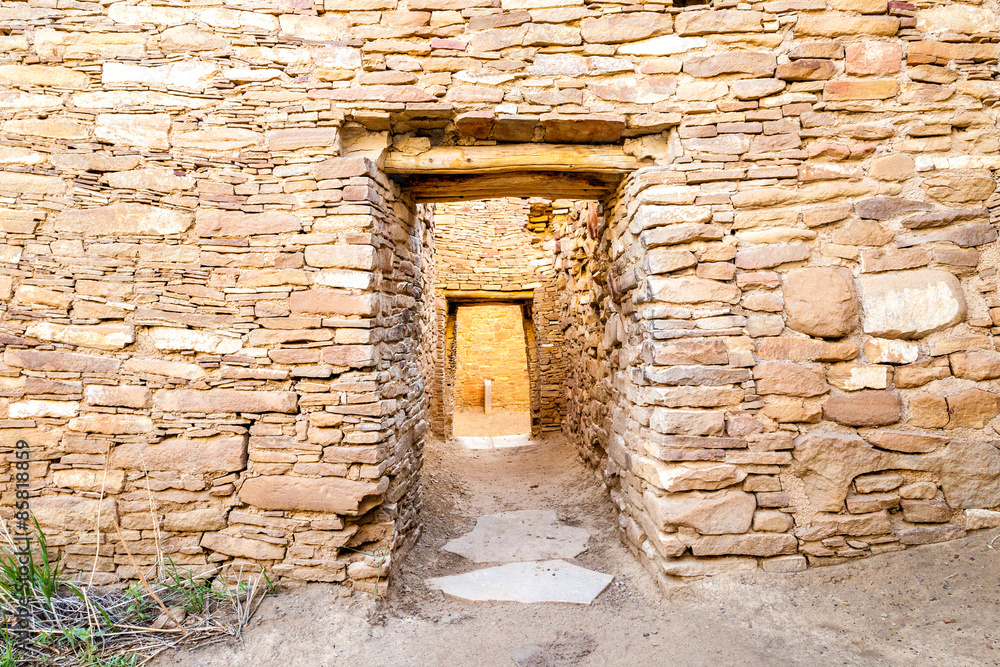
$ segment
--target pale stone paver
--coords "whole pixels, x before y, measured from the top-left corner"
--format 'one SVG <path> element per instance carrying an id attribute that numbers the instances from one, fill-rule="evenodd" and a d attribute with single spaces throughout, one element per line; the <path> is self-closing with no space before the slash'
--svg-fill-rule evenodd
<path id="1" fill-rule="evenodd" d="M 529 446 L 533 444 L 531 436 L 527 434 L 521 435 L 513 435 L 492 437 L 480 436 L 459 436 L 454 439 L 465 449 L 482 450 L 521 447 Z"/>
<path id="2" fill-rule="evenodd" d="M 442 590 L 446 595 L 472 601 L 509 601 L 526 603 L 557 602 L 589 605 L 612 580 L 614 576 L 585 569 L 561 560 L 550 560 L 539 562 L 515 563 L 473 571 L 465 574 L 428 579 L 427 583 L 432 588 Z"/>
<path id="3" fill-rule="evenodd" d="M 587 549 L 589 534 L 585 529 L 563 525 L 559 522 L 555 510 L 521 510 L 484 516 L 479 518 L 473 531 L 450 541 L 442 549 L 460 555 L 477 563 L 497 563 L 565 558 L 573 558 Z"/>

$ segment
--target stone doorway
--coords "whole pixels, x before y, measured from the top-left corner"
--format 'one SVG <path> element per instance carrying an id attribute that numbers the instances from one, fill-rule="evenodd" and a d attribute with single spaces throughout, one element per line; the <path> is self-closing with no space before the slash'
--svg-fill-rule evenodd
<path id="1" fill-rule="evenodd" d="M 444 373 L 444 400 L 452 406 L 449 433 L 440 428 L 435 431 L 443 437 L 454 436 L 470 447 L 492 447 L 492 437 L 540 435 L 541 429 L 539 397 L 540 380 L 537 342 L 532 319 L 532 300 L 485 299 L 465 300 L 446 295 L 448 312 L 445 330 L 437 335 L 445 338 Z"/>
<path id="2" fill-rule="evenodd" d="M 545 493 L 559 495 L 558 475 L 567 474 L 585 481 L 576 490 L 601 498 L 602 513 L 583 505 L 562 517 L 573 523 L 560 527 L 558 521 L 546 529 L 561 530 L 580 522 L 599 525 L 605 535 L 615 535 L 619 524 L 609 518 L 615 475 L 598 476 L 604 484 L 594 482 L 593 467 L 610 471 L 608 434 L 613 402 L 610 359 L 601 343 L 609 339 L 608 322 L 617 323 L 609 279 L 610 236 L 605 211 L 614 204 L 609 190 L 600 198 L 511 197 L 427 202 L 413 196 L 414 220 L 427 226 L 420 251 L 425 302 L 419 346 L 434 349 L 423 357 L 429 428 L 421 443 L 422 538 L 411 556 L 417 561 L 435 557 L 442 526 L 448 526 L 447 537 L 454 539 L 467 530 L 467 520 L 492 520 L 497 507 L 505 506 L 504 494 L 517 495 L 523 512 L 550 512 Z M 482 415 L 484 377 L 490 376 L 497 407 L 529 407 L 528 435 L 509 445 L 504 423 L 488 422 L 491 433 L 477 433 L 469 439 L 491 441 L 489 446 L 466 446 L 469 408 Z M 621 567 L 596 560 L 594 571 L 579 570 L 577 564 L 566 563 L 567 571 L 600 578 L 604 585 Z M 461 490 L 462 503 L 454 506 L 438 494 L 443 479 Z M 534 461 L 540 466 L 530 484 L 516 472 Z M 547 479 L 544 469 L 556 460 L 562 472 Z M 523 395 L 508 381 L 514 373 L 522 375 Z M 495 176 L 500 193 L 507 194 L 504 175 Z M 417 182 L 403 196 L 426 190 Z M 517 536 L 505 535 L 500 540 L 519 544 Z M 486 192 L 481 180 L 473 192 Z M 413 569 L 408 555 L 402 567 Z M 511 336 L 493 336 L 505 329 Z M 457 522 L 453 512 L 464 514 Z"/>
<path id="3" fill-rule="evenodd" d="M 565 329 L 575 318 L 572 309 L 591 298 L 566 298 L 566 291 L 583 287 L 567 277 L 574 228 L 585 228 L 588 215 L 601 216 L 598 202 L 511 198 L 497 198 L 470 202 L 438 203 L 424 210 L 425 217 L 433 210 L 433 284 L 424 287 L 435 294 L 435 321 L 423 334 L 435 340 L 435 353 L 430 371 L 430 427 L 438 437 L 485 436 L 484 429 L 498 435 L 555 433 L 561 431 L 566 413 L 566 380 L 572 372 L 571 357 L 566 350 Z M 493 419 L 485 416 L 485 380 L 490 379 L 493 404 L 500 414 Z M 582 328 L 602 326 L 599 318 L 592 318 Z"/>
<path id="4" fill-rule="evenodd" d="M 536 164 L 512 171 L 464 173 L 461 165 L 451 173 L 424 173 L 419 169 L 401 172 L 392 153 L 384 168 L 396 186 L 392 188 L 400 223 L 407 226 L 411 256 L 420 263 L 409 279 L 423 297 L 414 310 L 419 313 L 420 325 L 407 349 L 419 351 L 423 391 L 409 393 L 408 406 L 422 404 L 426 431 L 414 430 L 413 446 L 415 458 L 410 493 L 399 502 L 400 511 L 411 497 L 417 510 L 424 503 L 418 479 L 425 439 L 448 440 L 455 432 L 453 415 L 461 403 L 458 380 L 460 312 L 464 307 L 508 305 L 519 308 L 530 392 L 531 431 L 540 447 L 559 435 L 589 463 L 602 471 L 598 477 L 613 495 L 616 478 L 608 456 L 610 421 L 615 401 L 612 362 L 603 343 L 616 347 L 623 332 L 613 295 L 610 258 L 618 191 L 625 173 L 615 147 L 572 147 L 592 169 L 542 172 Z M 412 521 L 397 521 L 396 553 L 402 554 L 414 544 L 407 537 L 420 535 L 415 515 Z M 463 212 L 474 218 L 493 220 L 491 231 L 484 232 L 457 220 Z M 517 224 L 505 226 L 495 219 L 498 211 L 517 212 Z M 457 240 L 455 231 L 478 237 L 475 252 L 468 252 L 468 238 Z M 497 257 L 480 253 L 483 247 L 498 249 Z M 515 231 L 523 245 L 506 243 Z M 452 264 L 444 270 L 441 259 Z"/>
<path id="5" fill-rule="evenodd" d="M 572 204 L 560 201 L 558 207 L 543 199 L 505 198 L 434 204 L 434 255 L 433 264 L 437 347 L 431 401 L 431 427 L 439 437 L 485 434 L 454 431 L 453 414 L 461 415 L 481 430 L 494 421 L 496 435 L 527 433 L 535 435 L 560 430 L 562 418 L 562 387 L 565 373 L 562 349 L 555 263 L 558 234 L 552 223 L 563 224 Z M 484 421 L 484 379 L 489 379 L 498 414 Z"/>

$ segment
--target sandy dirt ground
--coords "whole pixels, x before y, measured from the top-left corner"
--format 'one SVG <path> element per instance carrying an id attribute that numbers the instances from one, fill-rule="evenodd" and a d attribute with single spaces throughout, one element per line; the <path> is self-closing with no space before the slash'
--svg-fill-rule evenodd
<path id="1" fill-rule="evenodd" d="M 594 476 L 560 438 L 550 438 L 534 446 L 510 450 L 472 451 L 429 439 L 422 479 L 425 486 L 424 531 L 417 547 L 403 559 L 387 599 L 376 600 L 325 584 L 287 588 L 264 601 L 241 641 L 159 655 L 153 666 L 303 665 L 533 667 L 620 665 L 1000 665 L 1000 552 L 987 547 L 998 531 L 979 532 L 965 539 L 787 576 L 758 572 L 714 577 L 684 585 L 665 596 L 617 537 L 613 511 Z M 446 541 L 472 530 L 477 517 L 502 510 L 554 508 L 563 521 L 591 531 L 589 548 L 571 562 L 616 576 L 611 585 L 589 606 L 551 604 L 473 603 L 450 599 L 425 587 L 424 578 L 478 569 L 462 557 L 439 550 Z"/>
<path id="2" fill-rule="evenodd" d="M 485 415 L 482 409 L 468 409 L 455 411 L 453 418 L 453 431 L 455 436 L 476 436 L 485 437 L 526 434 L 531 434 L 531 417 L 529 412 L 521 412 L 502 410 L 493 410 L 490 416 Z"/>

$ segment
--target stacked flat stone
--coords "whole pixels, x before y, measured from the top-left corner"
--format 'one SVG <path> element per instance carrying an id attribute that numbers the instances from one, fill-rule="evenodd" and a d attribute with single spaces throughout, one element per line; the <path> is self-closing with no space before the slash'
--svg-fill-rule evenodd
<path id="1" fill-rule="evenodd" d="M 12 447 L 22 437 L 32 444 L 33 509 L 72 572 L 97 568 L 99 583 L 132 577 L 165 557 L 191 567 L 263 565 L 277 577 L 385 587 L 384 575 L 418 536 L 419 470 L 436 340 L 433 213 L 383 172 L 386 153 L 417 156 L 440 147 L 528 142 L 614 144 L 642 163 L 595 212 L 580 210 L 552 223 L 568 378 L 567 425 L 612 491 L 627 541 L 656 575 L 664 578 L 754 567 L 787 571 L 954 537 L 1000 523 L 1000 451 L 993 446 L 1000 404 L 996 251 L 1000 32 L 997 1 L 912 4 L 901 0 L 774 0 L 681 7 L 573 0 L 278 0 L 230 5 L 8 2 L 0 6 L 0 294 L 3 300 L 0 507 L 12 516 Z"/>

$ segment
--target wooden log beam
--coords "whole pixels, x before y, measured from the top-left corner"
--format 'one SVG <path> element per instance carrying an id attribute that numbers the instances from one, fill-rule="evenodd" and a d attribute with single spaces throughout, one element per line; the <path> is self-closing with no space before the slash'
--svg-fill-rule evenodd
<path id="1" fill-rule="evenodd" d="M 399 182 L 416 201 L 425 203 L 436 202 L 467 201 L 508 197 L 540 197 L 548 199 L 602 200 L 616 188 L 620 179 L 617 174 L 583 174 L 563 173 L 516 172 L 512 173 L 469 175 L 443 175 L 423 177 L 412 175 L 399 177 Z"/>
<path id="2" fill-rule="evenodd" d="M 638 169 L 641 165 L 637 158 L 624 152 L 621 146 L 611 145 L 534 144 L 500 144 L 491 146 L 440 146 L 416 155 L 390 151 L 387 155 L 384 168 L 389 174 L 475 174 L 517 171 L 546 171 L 624 174 Z"/>
<path id="3" fill-rule="evenodd" d="M 463 302 L 521 302 L 533 299 L 534 292 L 530 290 L 513 291 L 477 290 L 444 290 L 443 295 L 448 301 Z"/>

